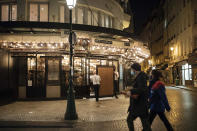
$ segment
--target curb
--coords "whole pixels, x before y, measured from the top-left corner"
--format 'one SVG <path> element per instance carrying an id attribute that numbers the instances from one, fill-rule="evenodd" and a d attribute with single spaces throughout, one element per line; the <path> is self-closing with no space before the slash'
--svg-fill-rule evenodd
<path id="1" fill-rule="evenodd" d="M 0 121 L 0 129 L 3 128 L 73 128 L 83 126 L 87 126 L 87 127 L 91 125 L 97 125 L 99 123 L 103 123 L 120 122 L 126 122 L 126 120 L 116 120 L 114 121 L 110 121 L 104 122 L 106 121 L 100 122 L 85 122 L 69 121 L 62 121 L 56 122 L 58 121 L 50 121 L 52 122 L 43 121 L 39 122 L 41 121 Z"/>
<path id="2" fill-rule="evenodd" d="M 197 92 L 197 90 L 185 88 L 176 86 L 169 86 L 172 87 L 185 90 L 190 91 L 192 91 Z"/>
<path id="3" fill-rule="evenodd" d="M 43 122 L 35 121 L 0 121 L 0 128 L 74 128 L 74 126 L 78 123 L 72 122 L 47 122 L 41 121 Z"/>

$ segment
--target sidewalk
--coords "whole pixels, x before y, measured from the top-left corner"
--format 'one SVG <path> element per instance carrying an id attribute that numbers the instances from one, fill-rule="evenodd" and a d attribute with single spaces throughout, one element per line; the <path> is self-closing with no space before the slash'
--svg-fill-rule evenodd
<path id="1" fill-rule="evenodd" d="M 119 95 L 119 99 L 115 99 L 115 97 L 102 98 L 96 103 L 95 98 L 87 99 L 79 99 L 75 100 L 77 112 L 79 119 L 74 121 L 70 121 L 64 120 L 64 115 L 66 111 L 66 107 L 67 103 L 66 100 L 42 101 L 18 101 L 10 103 L 0 106 L 0 130 L 5 131 L 24 131 L 28 130 L 37 131 L 35 130 L 44 131 L 64 131 L 62 130 L 75 131 L 128 131 L 127 123 L 126 121 L 127 115 L 127 111 L 129 104 L 129 98 L 125 98 L 123 95 Z M 174 128 L 177 129 L 185 130 L 185 128 L 181 126 L 176 121 L 176 117 L 175 116 L 179 110 L 173 110 L 169 113 L 166 113 L 167 116 L 173 124 Z M 164 131 L 166 130 L 164 126 L 157 116 L 151 128 L 155 131 Z M 142 127 L 141 122 L 138 117 L 134 122 L 134 124 L 136 131 L 141 131 Z M 169 96 L 180 90 L 168 89 Z M 171 109 L 177 109 L 177 104 L 174 104 L 174 98 L 173 101 L 170 101 L 171 104 L 176 106 Z M 178 119 L 183 116 L 179 115 Z M 180 115 L 183 114 L 182 109 Z"/>
<path id="2" fill-rule="evenodd" d="M 76 130 L 80 129 L 93 131 L 92 130 L 98 131 L 102 130 L 106 131 L 110 130 L 117 131 L 126 131 L 128 130 L 126 122 L 127 115 L 127 111 L 129 104 L 129 98 L 125 98 L 123 95 L 119 95 L 119 99 L 112 97 L 104 98 L 100 98 L 98 103 L 95 100 L 95 98 L 87 99 L 79 99 L 75 100 L 77 112 L 79 119 L 74 121 L 70 121 L 64 120 L 64 116 L 66 109 L 66 104 L 67 106 L 66 100 L 46 101 L 19 101 L 11 103 L 6 105 L 0 106 L 0 129 L 17 128 L 17 129 L 22 128 L 63 128 Z M 141 123 L 139 119 L 136 119 L 134 123 L 135 127 L 139 130 L 143 129 L 142 128 Z"/>
<path id="3" fill-rule="evenodd" d="M 66 111 L 66 108 L 67 104 L 66 100 L 59 100 L 55 101 L 18 101 L 7 105 L 1 106 L 0 107 L 0 121 L 45 121 L 51 122 L 49 121 L 63 122 L 64 120 L 64 115 Z M 115 99 L 114 97 L 102 98 L 100 98 L 99 102 L 95 102 L 95 98 L 87 99 L 79 99 L 75 101 L 76 105 L 76 108 L 79 118 L 76 122 L 81 122 L 86 121 L 84 122 L 103 121 L 125 120 L 127 115 L 127 110 L 129 103 L 129 99 L 124 97 L 125 96 L 119 96 L 119 99 Z M 120 105 L 122 106 L 117 106 Z"/>

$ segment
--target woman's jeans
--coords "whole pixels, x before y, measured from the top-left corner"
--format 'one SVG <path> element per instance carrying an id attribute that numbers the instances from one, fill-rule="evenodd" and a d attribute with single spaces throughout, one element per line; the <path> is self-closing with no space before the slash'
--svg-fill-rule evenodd
<path id="1" fill-rule="evenodd" d="M 150 123 L 149 122 L 148 115 L 137 116 L 133 115 L 131 114 L 133 113 L 129 113 L 128 117 L 127 118 L 127 123 L 129 130 L 130 131 L 134 131 L 134 126 L 133 121 L 138 117 L 139 117 L 142 123 L 143 129 L 143 131 L 151 131 Z"/>
<path id="2" fill-rule="evenodd" d="M 151 125 L 157 114 L 158 115 L 159 115 L 160 118 L 163 122 L 165 126 L 168 131 L 173 131 L 173 129 L 171 125 L 165 115 L 164 112 L 160 112 L 150 111 L 150 120 L 149 118 L 150 122 L 150 126 Z"/>

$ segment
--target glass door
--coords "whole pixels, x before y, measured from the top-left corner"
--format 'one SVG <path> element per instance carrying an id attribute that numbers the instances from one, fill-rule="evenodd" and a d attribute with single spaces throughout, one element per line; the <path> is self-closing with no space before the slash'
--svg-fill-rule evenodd
<path id="1" fill-rule="evenodd" d="M 46 78 L 47 76 L 46 85 L 46 97 L 49 98 L 56 98 L 61 96 L 60 80 L 60 60 L 61 59 L 57 58 L 53 57 L 55 58 L 47 58 L 47 72 L 46 76 L 47 74 Z"/>
<path id="2" fill-rule="evenodd" d="M 32 97 L 36 97 L 37 92 L 36 91 L 36 58 L 32 56 L 33 57 L 27 57 L 27 87 L 26 85 L 27 89 L 27 97 L 32 98 Z"/>

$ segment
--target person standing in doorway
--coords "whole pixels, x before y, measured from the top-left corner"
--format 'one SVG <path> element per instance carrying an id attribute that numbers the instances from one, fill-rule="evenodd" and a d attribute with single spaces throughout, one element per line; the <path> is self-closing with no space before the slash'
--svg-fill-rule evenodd
<path id="1" fill-rule="evenodd" d="M 92 82 L 95 93 L 95 97 L 97 102 L 99 101 L 99 91 L 101 78 L 100 77 L 97 73 L 96 75 L 96 71 L 94 71 L 92 76 L 90 78 Z"/>
<path id="2" fill-rule="evenodd" d="M 115 98 L 119 99 L 118 98 L 117 94 L 118 88 L 118 84 L 119 74 L 115 69 L 114 67 L 114 94 Z"/>
<path id="3" fill-rule="evenodd" d="M 161 82 L 162 74 L 161 72 L 157 70 L 153 70 L 152 73 L 153 78 L 151 88 L 151 92 L 149 100 L 150 104 L 150 123 L 151 125 L 153 121 L 155 118 L 157 114 L 163 122 L 168 131 L 173 131 L 173 129 L 171 125 L 165 115 L 165 110 L 167 110 L 169 112 L 171 108 L 170 108 L 167 97 L 165 91 L 165 86 L 163 82 Z"/>
<path id="4" fill-rule="evenodd" d="M 128 115 L 127 119 L 127 123 L 129 130 L 130 131 L 134 131 L 134 126 L 133 121 L 138 117 L 140 118 L 142 123 L 143 129 L 143 131 L 151 131 L 150 123 L 149 121 L 148 104 L 148 95 L 149 93 L 147 85 L 147 75 L 143 72 L 141 71 L 141 67 L 139 63 L 133 63 L 131 66 L 131 74 L 134 78 L 132 86 L 133 84 L 133 87 L 128 91 L 130 92 L 121 92 L 124 94 L 128 96 L 130 96 L 130 105 L 128 109 L 129 114 Z"/>

